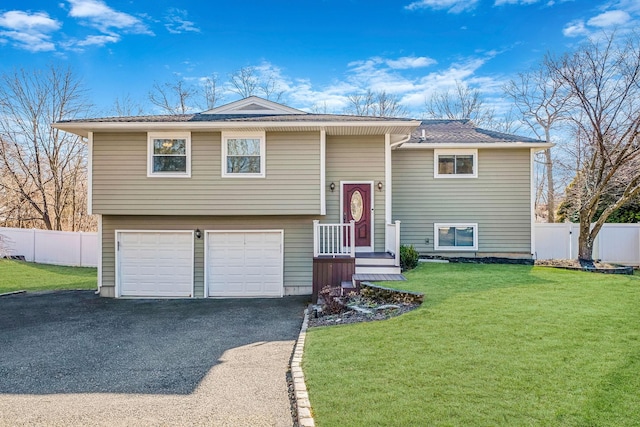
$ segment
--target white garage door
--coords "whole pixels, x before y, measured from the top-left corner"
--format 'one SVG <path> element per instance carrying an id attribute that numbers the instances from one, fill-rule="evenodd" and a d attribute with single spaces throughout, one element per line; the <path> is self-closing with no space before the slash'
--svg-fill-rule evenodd
<path id="1" fill-rule="evenodd" d="M 148 297 L 191 297 L 193 293 L 193 235 L 191 231 L 162 232 L 158 231 L 146 232 L 121 231 L 117 233 L 118 281 L 119 296 Z"/>
<path id="2" fill-rule="evenodd" d="M 279 297 L 283 295 L 283 231 L 224 232 L 212 231 L 207 233 L 207 257 L 206 275 L 208 295 L 212 297 Z"/>

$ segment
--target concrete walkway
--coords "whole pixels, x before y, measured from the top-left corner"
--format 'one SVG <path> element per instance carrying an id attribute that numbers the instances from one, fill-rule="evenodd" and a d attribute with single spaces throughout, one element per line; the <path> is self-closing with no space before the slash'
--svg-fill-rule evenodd
<path id="1" fill-rule="evenodd" d="M 87 292 L 64 292 L 37 295 L 28 294 L 0 298 L 0 425 L 197 425 L 230 426 L 292 426 L 292 421 L 285 374 L 302 318 L 305 298 L 288 298 L 272 300 L 114 300 L 100 299 Z"/>

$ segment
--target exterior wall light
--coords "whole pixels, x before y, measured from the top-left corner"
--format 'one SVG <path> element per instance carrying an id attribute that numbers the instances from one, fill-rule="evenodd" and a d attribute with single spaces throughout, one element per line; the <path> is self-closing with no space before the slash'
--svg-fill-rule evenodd
<path id="1" fill-rule="evenodd" d="M 331 182 L 330 186 L 329 184 L 329 189 L 330 187 L 331 192 L 335 192 L 334 191 L 336 187 L 335 183 L 334 182 Z"/>
<path id="2" fill-rule="evenodd" d="M 197 229 L 195 231 L 195 236 L 198 240 L 199 239 L 202 237 L 202 233 L 201 230 Z"/>
<path id="3" fill-rule="evenodd" d="M 377 187 L 379 191 L 382 191 L 383 185 L 383 184 L 380 180 L 377 184 Z"/>

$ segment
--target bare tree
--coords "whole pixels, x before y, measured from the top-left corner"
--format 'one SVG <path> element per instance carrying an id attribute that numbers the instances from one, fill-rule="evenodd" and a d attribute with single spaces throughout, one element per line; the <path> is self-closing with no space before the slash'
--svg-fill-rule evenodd
<path id="1" fill-rule="evenodd" d="M 407 108 L 400 104 L 400 98 L 396 95 L 390 94 L 385 91 L 374 92 L 369 89 L 363 93 L 354 93 L 347 96 L 349 104 L 345 111 L 350 114 L 361 116 L 392 117 L 400 117 L 407 116 L 408 112 Z"/>
<path id="2" fill-rule="evenodd" d="M 4 224 L 16 223 L 58 230 L 66 229 L 73 230 L 89 229 L 92 224 L 86 213 L 85 195 L 86 175 L 86 146 L 80 137 L 50 127 L 52 122 L 84 116 L 90 108 L 82 84 L 69 69 L 51 66 L 47 69 L 31 71 L 20 70 L 0 75 L 0 188 L 6 197 L 1 202 Z"/>
<path id="3" fill-rule="evenodd" d="M 268 74 L 262 76 L 260 80 L 260 85 L 259 89 L 266 99 L 271 100 L 275 102 L 281 102 L 285 92 L 276 74 L 270 71 Z"/>
<path id="4" fill-rule="evenodd" d="M 505 87 L 505 92 L 513 101 L 523 121 L 538 138 L 552 143 L 551 131 L 554 127 L 565 118 L 567 111 L 568 94 L 560 80 L 553 79 L 548 68 L 543 65 L 530 72 L 519 74 L 518 80 L 511 80 Z M 543 158 L 542 163 L 544 167 L 543 173 L 546 180 L 546 191 L 547 221 L 551 223 L 555 222 L 555 203 L 554 162 L 550 148 L 543 150 Z"/>
<path id="5" fill-rule="evenodd" d="M 231 90 L 244 98 L 251 96 L 257 95 L 260 83 L 255 67 L 251 66 L 243 67 L 229 74 L 229 83 L 232 85 Z"/>
<path id="6" fill-rule="evenodd" d="M 375 101 L 373 107 L 374 115 L 380 117 L 399 117 L 408 116 L 408 109 L 400 104 L 400 98 L 396 95 L 390 94 L 383 90 L 375 94 Z"/>
<path id="7" fill-rule="evenodd" d="M 345 111 L 350 114 L 361 116 L 373 116 L 374 93 L 369 89 L 364 93 L 357 93 L 349 94 L 347 97 L 349 104 Z"/>
<path id="8" fill-rule="evenodd" d="M 213 109 L 223 98 L 218 82 L 218 75 L 214 73 L 206 77 L 201 80 L 202 88 L 202 92 L 204 96 L 205 101 L 207 110 Z"/>
<path id="9" fill-rule="evenodd" d="M 123 96 L 116 98 L 111 109 L 112 113 L 118 116 L 135 116 L 144 114 L 144 109 L 143 105 L 135 101 L 131 97 L 129 93 Z"/>
<path id="10" fill-rule="evenodd" d="M 598 40 L 591 40 L 572 53 L 559 58 L 548 56 L 544 63 L 553 79 L 566 88 L 568 95 L 567 105 L 571 112 L 570 118 L 581 153 L 581 159 L 574 186 L 573 203 L 579 210 L 580 227 L 579 244 L 579 260 L 592 261 L 593 244 L 602 226 L 611 214 L 640 192 L 640 78 L 640 41 L 637 34 L 620 41 L 614 33 Z M 619 192 L 607 206 L 603 206 L 604 196 L 611 193 L 611 188 L 620 188 Z"/>
<path id="11" fill-rule="evenodd" d="M 331 112 L 326 100 L 319 103 L 315 103 L 311 108 L 311 112 L 315 114 L 331 114 Z"/>
<path id="12" fill-rule="evenodd" d="M 245 98 L 251 96 L 261 96 L 269 100 L 277 102 L 281 101 L 285 91 L 282 86 L 276 74 L 272 71 L 263 72 L 254 66 L 247 66 L 239 69 L 229 74 L 230 90 Z"/>
<path id="13" fill-rule="evenodd" d="M 152 104 L 162 109 L 165 113 L 174 115 L 177 114 L 186 114 L 198 108 L 198 103 L 199 89 L 188 83 L 183 79 L 175 75 L 173 80 L 169 82 L 163 83 L 154 82 L 152 89 L 148 94 L 148 98 Z"/>
<path id="14" fill-rule="evenodd" d="M 468 119 L 478 126 L 482 126 L 493 122 L 494 113 L 492 109 L 486 107 L 479 90 L 470 88 L 462 82 L 456 80 L 456 85 L 453 91 L 449 90 L 434 92 L 429 99 L 425 101 L 426 116 L 429 118 L 442 119 Z"/>

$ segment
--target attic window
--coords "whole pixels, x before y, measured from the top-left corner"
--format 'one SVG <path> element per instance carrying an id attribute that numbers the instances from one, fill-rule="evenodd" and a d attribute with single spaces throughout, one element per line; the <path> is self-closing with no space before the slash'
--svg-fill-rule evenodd
<path id="1" fill-rule="evenodd" d="M 191 144 L 190 133 L 148 133 L 148 167 L 147 176 L 152 177 L 190 177 L 191 172 L 190 167 L 190 146 Z"/>
<path id="2" fill-rule="evenodd" d="M 477 178 L 477 149 L 457 150 L 434 150 L 434 178 Z"/>
<path id="3" fill-rule="evenodd" d="M 223 132 L 222 137 L 222 177 L 261 178 L 265 177 L 265 132 L 229 133 Z"/>

